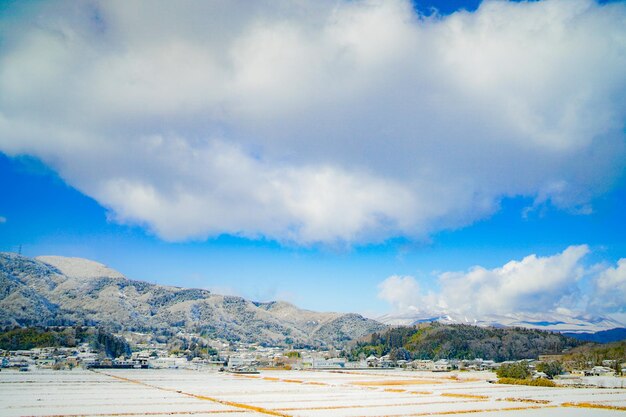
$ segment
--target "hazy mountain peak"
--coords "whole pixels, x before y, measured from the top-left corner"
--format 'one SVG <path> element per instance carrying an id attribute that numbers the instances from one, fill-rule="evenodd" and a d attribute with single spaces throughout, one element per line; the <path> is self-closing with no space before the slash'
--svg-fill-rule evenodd
<path id="1" fill-rule="evenodd" d="M 53 256 L 39 256 L 34 259 L 54 267 L 70 278 L 100 278 L 104 277 L 109 278 L 124 278 L 123 274 L 98 262 L 86 259 L 73 257 Z"/>

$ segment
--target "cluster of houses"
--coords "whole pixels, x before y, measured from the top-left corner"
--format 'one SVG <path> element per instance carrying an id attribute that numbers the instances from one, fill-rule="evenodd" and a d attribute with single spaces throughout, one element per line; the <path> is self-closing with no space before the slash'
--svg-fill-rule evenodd
<path id="1" fill-rule="evenodd" d="M 357 361 L 349 361 L 339 355 L 335 350 L 319 351 L 303 349 L 295 350 L 286 350 L 280 347 L 269 347 L 256 344 L 233 343 L 215 340 L 210 345 L 218 353 L 208 357 L 188 357 L 182 352 L 173 352 L 168 350 L 167 345 L 155 343 L 134 345 L 136 349 L 130 357 L 107 358 L 102 353 L 93 351 L 87 343 L 74 347 L 46 347 L 27 350 L 7 351 L 0 350 L 1 367 L 27 370 L 31 367 L 62 369 L 77 367 L 92 368 L 149 368 L 164 369 L 181 368 L 201 370 L 213 369 L 240 372 L 255 370 L 259 368 L 306 369 L 342 369 L 403 368 L 408 370 L 442 372 L 456 370 L 495 371 L 503 364 L 490 360 L 477 359 L 469 360 L 392 360 L 388 354 L 380 357 L 372 355 Z M 604 361 L 600 367 L 589 364 L 587 368 L 571 372 L 571 376 L 615 376 L 616 361 Z M 529 367 L 536 377 L 544 376 L 535 370 L 536 361 L 528 360 Z M 561 358 L 552 356 L 543 356 L 538 361 L 550 362 Z M 622 364 L 622 373 L 626 373 L 626 364 Z"/>
<path id="2" fill-rule="evenodd" d="M 98 362 L 101 356 L 96 352 L 92 351 L 88 344 L 83 344 L 79 346 L 70 348 L 66 347 L 49 347 L 35 348 L 28 350 L 0 350 L 1 368 L 19 368 L 22 370 L 26 370 L 31 366 L 56 369 L 67 368 L 72 368 L 78 366 L 88 367 L 90 365 Z"/>

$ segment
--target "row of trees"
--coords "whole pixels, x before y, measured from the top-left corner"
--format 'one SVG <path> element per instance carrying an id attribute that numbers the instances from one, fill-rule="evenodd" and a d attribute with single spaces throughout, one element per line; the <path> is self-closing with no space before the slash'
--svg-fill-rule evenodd
<path id="1" fill-rule="evenodd" d="M 624 341 L 598 345 L 596 344 L 587 344 L 574 349 L 567 353 L 563 358 L 564 363 L 568 369 L 584 369 L 598 365 L 602 365 L 604 361 L 610 361 L 617 374 L 621 374 L 621 364 L 626 362 L 626 340 Z"/>
<path id="2" fill-rule="evenodd" d="M 124 338 L 116 336 L 106 330 L 99 328 L 80 326 L 72 327 L 35 327 L 21 328 L 17 327 L 0 332 L 0 349 L 9 350 L 27 350 L 39 347 L 75 347 L 79 344 L 88 342 L 93 350 L 102 352 L 110 357 L 129 356 L 131 352 L 130 346 Z"/>
<path id="3" fill-rule="evenodd" d="M 526 379 L 530 378 L 532 375 L 531 369 L 526 361 L 522 361 L 508 364 L 502 364 L 496 373 L 499 378 Z M 549 362 L 540 362 L 537 366 L 537 371 L 542 372 L 550 379 L 554 378 L 554 377 L 563 373 L 563 366 L 561 362 L 557 361 L 553 361 Z"/>

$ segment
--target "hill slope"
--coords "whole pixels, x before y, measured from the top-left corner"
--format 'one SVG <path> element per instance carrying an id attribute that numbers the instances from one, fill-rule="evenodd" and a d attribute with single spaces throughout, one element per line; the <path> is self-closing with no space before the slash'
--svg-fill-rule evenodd
<path id="1" fill-rule="evenodd" d="M 354 357 L 373 353 L 380 355 L 389 354 L 395 358 L 408 359 L 439 359 L 443 358 L 466 359 L 480 358 L 500 361 L 536 358 L 541 354 L 554 354 L 582 344 L 583 342 L 558 334 L 533 329 L 480 327 L 472 325 L 442 324 L 435 322 L 416 326 L 391 328 L 381 333 L 375 333 L 357 342 L 350 353 Z"/>
<path id="2" fill-rule="evenodd" d="M 340 345 L 347 341 L 384 328 L 382 324 L 358 315 L 334 313 L 321 313 L 299 309 L 287 302 L 255 303 L 240 297 L 218 295 L 202 289 L 190 289 L 158 285 L 126 279 L 122 274 L 96 262 L 77 258 L 51 257 L 28 258 L 14 254 L 0 253 L 0 326 L 65 325 L 99 325 L 115 330 L 128 330 L 149 331 L 166 334 L 181 330 L 190 331 L 228 339 L 280 345 L 290 338 L 295 344 L 310 345 Z"/>
<path id="3" fill-rule="evenodd" d="M 626 328 L 617 328 L 608 330 L 601 331 L 594 333 L 563 333 L 566 335 L 581 340 L 594 342 L 599 343 L 609 343 L 621 341 L 626 340 Z"/>
<path id="4" fill-rule="evenodd" d="M 579 316 L 562 314 L 553 312 L 545 313 L 513 313 L 505 315 L 486 315 L 479 317 L 469 317 L 456 315 L 452 313 L 439 313 L 426 314 L 411 312 L 387 314 L 376 318 L 379 322 L 390 325 L 410 326 L 422 323 L 435 321 L 445 324 L 472 324 L 480 326 L 499 327 L 519 327 L 565 333 L 593 333 L 623 327 L 624 324 L 608 317 L 585 315 Z"/>

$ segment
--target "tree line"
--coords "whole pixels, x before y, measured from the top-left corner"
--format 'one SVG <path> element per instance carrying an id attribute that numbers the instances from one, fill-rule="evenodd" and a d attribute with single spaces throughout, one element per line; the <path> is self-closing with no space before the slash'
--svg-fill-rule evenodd
<path id="1" fill-rule="evenodd" d="M 23 328 L 17 327 L 0 331 L 0 349 L 7 350 L 29 350 L 34 348 L 47 347 L 75 347 L 83 343 L 89 343 L 90 347 L 95 351 L 102 352 L 109 357 L 128 356 L 132 353 L 130 346 L 124 338 L 116 336 L 104 329 L 84 326 L 56 327 L 29 327 Z"/>

